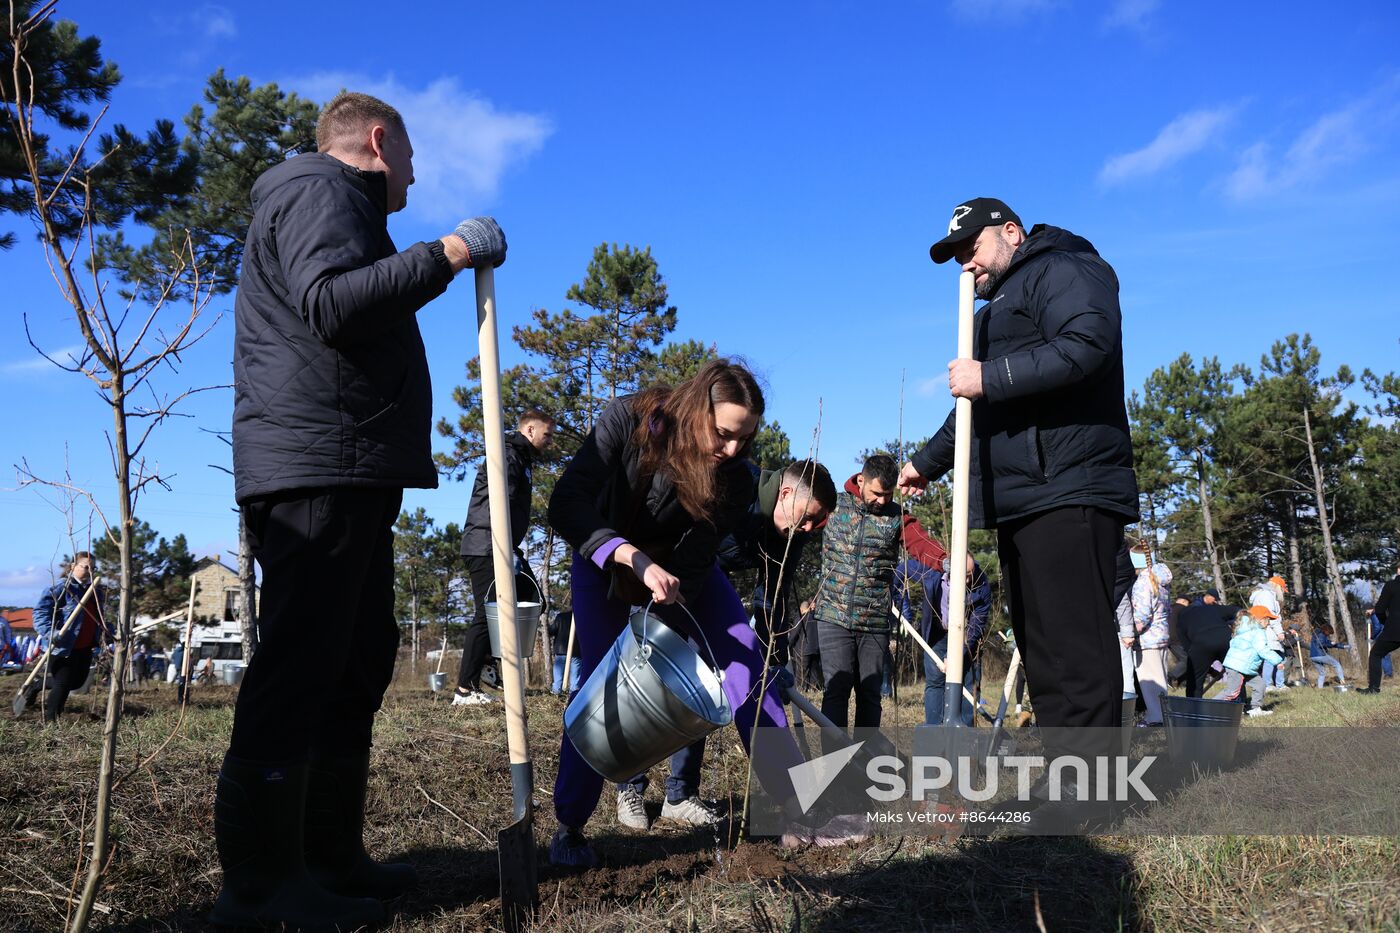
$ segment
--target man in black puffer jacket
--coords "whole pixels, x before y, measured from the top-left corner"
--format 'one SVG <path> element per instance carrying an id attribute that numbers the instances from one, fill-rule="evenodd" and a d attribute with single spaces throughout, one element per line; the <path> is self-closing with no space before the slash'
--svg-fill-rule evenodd
<path id="1" fill-rule="evenodd" d="M 483 457 L 475 480 L 464 525 L 460 550 L 473 592 L 474 616 L 466 634 L 453 705 L 489 705 L 497 700 L 479 689 L 490 646 L 486 607 L 488 594 L 495 581 L 492 552 L 491 525 L 487 464 Z M 507 434 L 505 440 L 506 483 L 512 544 L 515 554 L 517 599 L 542 601 L 542 590 L 523 556 L 521 545 L 529 529 L 533 489 L 532 482 L 534 461 L 552 444 L 555 428 L 554 418 L 533 407 L 521 415 L 516 430 Z"/>
<path id="2" fill-rule="evenodd" d="M 953 258 L 976 275 L 976 294 L 985 301 L 974 321 L 974 359 L 949 363 L 950 394 L 973 400 L 970 525 L 998 529 L 1001 566 L 1038 723 L 1042 726 L 1119 726 L 1121 717 L 1121 674 L 1112 600 L 1116 558 L 1125 523 L 1137 520 L 1137 493 L 1125 400 L 1117 275 L 1086 240 L 1062 229 L 1040 225 L 1027 233 L 1016 214 L 997 199 L 977 198 L 956 207 L 946 236 L 929 250 L 936 264 Z M 921 488 L 953 467 L 954 414 L 901 471 L 900 488 Z"/>
<path id="3" fill-rule="evenodd" d="M 224 884 L 211 918 L 216 925 L 353 928 L 379 921 L 384 911 L 376 899 L 397 896 L 415 881 L 411 867 L 380 865 L 367 857 L 361 839 L 373 719 L 392 674 L 399 636 L 393 609 L 393 530 L 404 488 L 437 486 L 430 450 L 431 393 L 426 358 L 415 315 L 467 266 L 502 263 L 507 248 L 500 228 L 489 217 L 463 222 L 451 235 L 398 252 L 387 231 L 387 216 L 405 207 L 413 178 L 412 147 L 399 112 L 371 96 L 342 92 L 323 109 L 317 128 L 317 153 L 298 156 L 268 170 L 256 182 L 236 304 L 234 454 L 236 493 L 263 577 L 258 647 L 239 691 L 231 740 L 217 786 L 215 826 Z"/>

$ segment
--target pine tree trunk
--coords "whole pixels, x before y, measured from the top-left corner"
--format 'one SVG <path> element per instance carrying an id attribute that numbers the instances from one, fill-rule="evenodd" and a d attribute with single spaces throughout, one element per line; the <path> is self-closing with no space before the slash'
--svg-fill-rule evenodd
<path id="1" fill-rule="evenodd" d="M 1203 452 L 1198 449 L 1196 453 L 1196 461 L 1198 485 L 1198 492 L 1202 510 L 1203 525 L 1207 549 L 1210 559 L 1215 587 L 1220 594 L 1222 602 L 1226 602 L 1223 576 L 1216 547 L 1210 505 L 1210 498 L 1205 473 L 1205 460 Z"/>
<path id="2" fill-rule="evenodd" d="M 1317 510 L 1322 534 L 1328 576 L 1333 595 L 1338 605 L 1352 660 L 1359 665 L 1361 661 L 1360 651 L 1349 609 L 1345 597 L 1345 591 L 1332 541 L 1322 475 L 1318 462 L 1314 444 L 1309 411 L 1305 408 L 1303 413 L 1309 458 L 1313 476 Z"/>
<path id="3" fill-rule="evenodd" d="M 1285 537 L 1291 589 L 1299 601 L 1301 615 L 1305 623 L 1311 624 L 1310 607 L 1306 597 L 1305 581 L 1303 574 L 1296 509 L 1291 499 L 1285 496 L 1281 524 Z"/>
<path id="4" fill-rule="evenodd" d="M 250 663 L 258 645 L 257 622 L 258 614 L 256 577 L 250 541 L 243 514 L 240 509 L 239 520 L 239 531 L 238 571 L 242 598 L 242 608 L 240 623 L 243 647 L 243 662 L 245 666 Z"/>

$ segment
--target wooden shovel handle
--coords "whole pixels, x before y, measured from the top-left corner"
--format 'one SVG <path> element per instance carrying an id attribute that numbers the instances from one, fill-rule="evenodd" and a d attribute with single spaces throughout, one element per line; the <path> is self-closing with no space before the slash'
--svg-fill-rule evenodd
<path id="1" fill-rule="evenodd" d="M 501 397 L 497 317 L 493 267 L 475 268 L 481 385 L 492 546 L 501 654 L 501 673 L 506 712 L 509 757 L 512 765 L 528 763 L 530 759 L 524 701 L 524 682 L 516 617 L 517 602 L 505 459 L 504 424 Z"/>

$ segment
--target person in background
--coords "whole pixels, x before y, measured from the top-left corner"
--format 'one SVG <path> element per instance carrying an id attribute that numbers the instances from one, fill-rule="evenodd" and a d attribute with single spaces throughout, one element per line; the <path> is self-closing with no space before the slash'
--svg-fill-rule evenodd
<path id="1" fill-rule="evenodd" d="M 1381 624 L 1380 630 L 1371 644 L 1368 662 L 1368 687 L 1356 692 L 1373 695 L 1379 693 L 1381 684 L 1382 664 L 1391 652 L 1400 647 L 1400 566 L 1396 566 L 1396 574 L 1383 588 L 1372 610 Z"/>
<path id="2" fill-rule="evenodd" d="M 471 584 L 475 612 L 473 622 L 467 629 L 458 682 L 452 701 L 453 706 L 489 705 L 498 701 L 480 688 L 490 651 L 487 611 L 488 596 L 495 582 L 487 467 L 484 458 L 476 476 L 462 533 L 460 553 Z M 507 500 L 516 574 L 517 600 L 539 600 L 541 590 L 520 548 L 530 527 L 533 465 L 552 445 L 556 424 L 551 416 L 533 408 L 525 411 L 519 418 L 516 430 L 507 433 L 504 446 Z"/>
<path id="3" fill-rule="evenodd" d="M 1238 611 L 1236 607 L 1220 604 L 1217 590 L 1209 589 L 1183 609 L 1179 617 L 1179 628 L 1188 659 L 1186 674 L 1186 696 L 1196 698 L 1202 697 L 1205 681 L 1215 665 L 1220 664 L 1228 652 L 1232 636 L 1233 622 Z"/>
<path id="4" fill-rule="evenodd" d="M 1247 685 L 1251 691 L 1251 700 L 1246 714 L 1252 717 L 1271 716 L 1273 711 L 1262 708 L 1266 684 L 1260 673 L 1263 664 L 1268 660 L 1277 665 L 1282 659 L 1281 654 L 1270 648 L 1266 630 L 1273 616 L 1267 606 L 1255 605 L 1238 613 L 1233 634 L 1223 663 L 1224 673 L 1224 686 L 1218 699 L 1230 701 L 1241 700 L 1243 690 Z"/>
<path id="5" fill-rule="evenodd" d="M 45 673 L 35 677 L 28 686 L 24 699 L 24 706 L 31 705 L 47 685 L 42 716 L 45 723 L 54 722 L 63 711 L 70 693 L 82 686 L 90 672 L 94 655 L 113 640 L 114 634 L 104 616 L 105 596 L 100 586 L 88 601 L 82 602 L 93 572 L 93 558 L 89 551 L 78 551 L 63 566 L 63 579 L 43 591 L 36 605 L 33 616 L 36 632 L 43 646 L 51 648 Z M 79 617 L 63 632 L 64 624 L 81 603 L 83 607 Z"/>
<path id="6" fill-rule="evenodd" d="M 578 643 L 574 641 L 572 654 L 565 658 L 569 648 L 569 638 L 573 623 L 572 610 L 566 609 L 555 613 L 546 626 L 554 654 L 552 669 L 551 693 L 557 696 L 563 691 L 566 662 L 569 673 L 569 700 L 580 688 L 579 676 L 580 664 Z"/>
<path id="7" fill-rule="evenodd" d="M 1367 624 L 1369 636 L 1368 643 L 1372 648 L 1384 628 L 1384 625 L 1375 613 L 1374 607 L 1367 607 Z M 1387 655 L 1382 658 L 1382 670 L 1384 678 L 1393 678 L 1392 658 Z"/>
<path id="8" fill-rule="evenodd" d="M 821 577 L 814 610 L 825 684 L 821 708 L 824 715 L 842 728 L 847 724 L 851 695 L 855 695 L 854 727 L 877 728 L 881 721 L 881 692 L 885 655 L 892 629 L 892 584 L 901 544 L 910 555 L 929 567 L 940 567 L 947 553 L 942 546 L 930 538 L 912 515 L 903 512 L 893 499 L 898 466 L 888 454 L 875 454 L 866 459 L 861 471 L 848 479 L 823 533 Z M 831 741 L 823 733 L 824 748 Z"/>
<path id="9" fill-rule="evenodd" d="M 1272 575 L 1268 580 L 1255 587 L 1251 592 L 1249 598 L 1249 606 L 1262 605 L 1268 608 L 1274 616 L 1267 630 L 1268 643 L 1271 650 L 1282 654 L 1284 637 L 1282 620 L 1286 586 L 1284 579 L 1278 575 Z M 1278 670 L 1278 665 L 1272 664 L 1266 661 L 1263 670 L 1263 677 L 1268 691 L 1287 689 L 1286 685 L 1280 686 L 1283 672 Z"/>
<path id="10" fill-rule="evenodd" d="M 914 615 L 909 597 L 911 584 L 918 583 L 922 590 L 922 598 L 916 624 L 921 635 L 946 666 L 950 588 L 945 567 L 931 568 L 913 556 L 904 559 L 896 566 L 894 580 L 896 599 L 905 618 L 912 620 Z M 990 618 L 992 604 L 991 583 L 979 564 L 968 554 L 966 564 L 966 599 L 963 687 L 970 695 L 976 682 L 979 649 Z M 944 722 L 946 706 L 946 674 L 927 653 L 920 649 L 925 677 L 924 706 L 925 724 L 940 725 Z M 964 697 L 959 717 L 964 726 L 972 727 L 975 709 Z"/>
<path id="11" fill-rule="evenodd" d="M 1313 632 L 1309 646 L 1309 659 L 1317 672 L 1317 688 L 1322 689 L 1325 685 L 1329 667 L 1336 675 L 1339 685 L 1346 685 L 1345 676 L 1341 663 L 1328 652 L 1332 648 L 1346 648 L 1346 645 L 1332 642 L 1330 637 L 1333 633 L 1332 628 L 1325 623 L 1317 622 L 1313 624 Z"/>
<path id="12" fill-rule="evenodd" d="M 1131 592 L 1134 639 L 1134 668 L 1146 709 L 1143 726 L 1157 726 L 1163 723 L 1162 699 L 1168 694 L 1167 665 L 1169 635 L 1168 612 L 1172 574 L 1167 564 L 1153 558 L 1151 547 L 1144 542 L 1132 547 L 1130 556 L 1137 574 Z"/>
<path id="13" fill-rule="evenodd" d="M 1174 598 L 1172 604 L 1168 609 L 1169 656 L 1168 683 L 1179 686 L 1184 686 L 1188 660 L 1187 652 L 1180 630 L 1180 620 L 1181 610 L 1190 605 L 1190 601 L 1184 594 Z"/>

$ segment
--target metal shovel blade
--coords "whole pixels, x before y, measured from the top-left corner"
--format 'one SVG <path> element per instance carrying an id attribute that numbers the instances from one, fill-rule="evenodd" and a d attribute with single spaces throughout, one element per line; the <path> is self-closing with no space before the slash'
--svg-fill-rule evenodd
<path id="1" fill-rule="evenodd" d="M 507 933 L 515 933 L 526 928 L 538 905 L 537 853 L 533 829 L 533 811 L 531 800 L 533 784 L 532 763 L 511 764 L 515 821 L 498 832 L 498 853 L 503 926 Z"/>
<path id="2" fill-rule="evenodd" d="M 12 703 L 12 711 L 15 718 L 20 718 L 28 706 L 29 700 L 26 689 L 21 688 L 15 697 Z"/>

